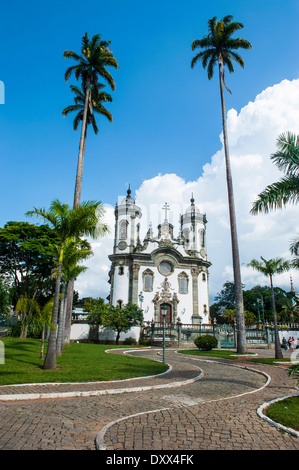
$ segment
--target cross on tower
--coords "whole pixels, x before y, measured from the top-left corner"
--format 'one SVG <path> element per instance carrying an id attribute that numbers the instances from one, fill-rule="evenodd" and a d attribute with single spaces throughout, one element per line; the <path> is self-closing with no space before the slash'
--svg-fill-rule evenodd
<path id="1" fill-rule="evenodd" d="M 162 208 L 164 211 L 165 209 L 165 219 L 167 222 L 167 211 L 170 210 L 170 207 L 167 203 L 166 201 L 164 205 Z"/>

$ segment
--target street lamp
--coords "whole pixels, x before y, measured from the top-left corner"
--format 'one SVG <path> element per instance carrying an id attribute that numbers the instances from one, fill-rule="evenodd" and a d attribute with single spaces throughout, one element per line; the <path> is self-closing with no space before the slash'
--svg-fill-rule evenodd
<path id="1" fill-rule="evenodd" d="M 142 305 L 144 298 L 142 290 L 139 294 L 140 308 L 142 311 Z"/>
<path id="2" fill-rule="evenodd" d="M 161 308 L 163 319 L 163 358 L 162 362 L 165 363 L 165 319 L 167 312 L 167 307 L 166 305 L 162 305 Z"/>

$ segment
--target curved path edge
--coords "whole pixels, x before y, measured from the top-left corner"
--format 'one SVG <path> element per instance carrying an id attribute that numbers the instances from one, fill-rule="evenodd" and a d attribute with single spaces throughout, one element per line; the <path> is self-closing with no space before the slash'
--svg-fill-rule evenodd
<path id="1" fill-rule="evenodd" d="M 292 429 L 274 421 L 264 414 L 264 410 L 272 404 L 277 402 L 282 401 L 288 398 L 293 398 L 291 397 L 299 396 L 299 394 L 289 395 L 282 397 L 277 398 L 268 402 L 264 402 L 257 410 L 257 412 L 258 416 L 266 421 L 270 424 L 279 429 L 292 435 L 296 437 L 299 437 L 299 431 Z"/>
<path id="2" fill-rule="evenodd" d="M 102 428 L 96 436 L 95 441 L 96 450 L 106 450 L 106 446 L 104 441 L 107 430 L 114 425 L 118 423 L 127 419 L 133 418 L 137 416 L 159 412 L 171 409 L 170 407 L 166 407 L 160 409 L 152 410 L 130 415 L 120 418 L 109 423 Z M 221 398 L 210 400 L 205 400 L 202 404 L 219 401 L 234 399 L 245 395 L 252 394 L 258 392 L 269 385 L 271 378 L 266 372 L 246 366 L 242 366 L 237 364 L 225 364 L 229 366 L 249 370 L 250 370 L 266 377 L 267 380 L 265 384 L 258 388 L 250 391 L 239 394 Z M 189 355 L 189 356 L 196 360 L 204 362 L 214 362 L 220 364 L 223 362 L 221 361 L 206 359 L 199 358 L 195 356 Z M 184 405 L 181 404 L 174 407 L 177 408 L 188 407 L 197 406 L 195 405 Z"/>

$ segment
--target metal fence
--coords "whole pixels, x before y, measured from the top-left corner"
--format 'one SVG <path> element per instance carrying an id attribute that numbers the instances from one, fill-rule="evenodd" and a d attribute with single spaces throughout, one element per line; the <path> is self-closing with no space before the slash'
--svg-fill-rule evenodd
<path id="1" fill-rule="evenodd" d="M 176 325 L 165 323 L 165 341 L 166 345 L 171 343 L 178 346 L 183 343 L 194 343 L 195 337 L 207 334 L 215 336 L 218 341 L 218 347 L 225 348 L 232 348 L 236 347 L 237 334 L 236 333 L 236 325 L 222 324 L 205 324 L 197 325 L 177 323 Z M 268 323 L 264 324 L 260 323 L 246 326 L 246 340 L 248 344 L 265 345 L 273 345 L 275 340 L 274 325 Z M 141 338 L 153 344 L 163 342 L 163 323 L 155 323 L 145 322 L 142 329 Z M 299 331 L 299 324 L 278 324 L 278 330 L 286 330 Z"/>

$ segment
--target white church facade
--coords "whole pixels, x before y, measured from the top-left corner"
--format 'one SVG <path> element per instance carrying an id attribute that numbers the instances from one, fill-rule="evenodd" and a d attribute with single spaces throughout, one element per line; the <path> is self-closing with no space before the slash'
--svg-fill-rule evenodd
<path id="1" fill-rule="evenodd" d="M 144 321 L 159 323 L 163 321 L 161 307 L 167 306 L 166 323 L 174 326 L 178 320 L 185 324 L 197 325 L 210 323 L 209 312 L 209 293 L 208 284 L 210 263 L 207 258 L 206 239 L 206 215 L 199 211 L 192 196 L 190 204 L 185 213 L 180 216 L 180 225 L 177 229 L 177 236 L 175 237 L 174 226 L 169 223 L 167 212 L 171 209 L 166 202 L 162 209 L 165 211 L 164 220 L 157 228 L 156 234 L 150 225 L 143 241 L 140 240 L 140 229 L 142 221 L 142 209 L 136 205 L 129 188 L 126 196 L 121 203 L 115 205 L 115 228 L 113 254 L 109 256 L 111 263 L 110 277 L 109 281 L 111 285 L 109 298 L 110 304 L 123 306 L 130 301 L 140 306 L 144 313 Z"/>

